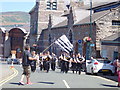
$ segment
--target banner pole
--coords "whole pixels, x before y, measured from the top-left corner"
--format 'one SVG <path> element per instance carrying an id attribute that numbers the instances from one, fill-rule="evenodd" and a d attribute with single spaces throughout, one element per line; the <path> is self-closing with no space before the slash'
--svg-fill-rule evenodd
<path id="1" fill-rule="evenodd" d="M 52 46 L 55 42 L 52 43 L 52 44 L 47 47 L 47 48 L 42 51 L 42 54 L 44 52 Z"/>

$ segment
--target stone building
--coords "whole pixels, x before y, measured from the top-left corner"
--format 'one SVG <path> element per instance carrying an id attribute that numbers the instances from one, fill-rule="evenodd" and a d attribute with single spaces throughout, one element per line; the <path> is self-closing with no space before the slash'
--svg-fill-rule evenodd
<path id="1" fill-rule="evenodd" d="M 0 57 L 2 57 L 3 59 L 4 55 L 4 45 L 5 37 L 6 29 L 4 28 L 0 28 Z"/>
<path id="2" fill-rule="evenodd" d="M 68 6 L 69 9 L 69 5 L 65 5 L 65 4 L 64 0 L 36 0 L 36 3 L 32 10 L 29 12 L 30 16 L 30 43 L 31 47 L 35 42 L 36 44 L 38 40 L 41 36 L 41 33 L 43 29 L 48 28 L 49 16 L 49 15 L 53 16 L 51 17 L 52 19 L 52 26 L 54 26 L 63 21 L 67 18 L 65 17 L 61 17 L 65 10 L 66 11 Z M 75 0 L 70 0 L 74 2 L 71 2 L 71 5 L 75 6 L 79 6 L 83 4 L 83 2 L 82 1 L 77 3 L 75 2 L 73 1 Z"/>
<path id="3" fill-rule="evenodd" d="M 114 34 L 101 40 L 101 53 L 102 57 L 106 58 L 106 57 L 110 59 L 111 60 L 116 60 L 114 59 L 119 58 L 120 60 L 120 32 L 116 34 Z"/>
<path id="4" fill-rule="evenodd" d="M 92 30 L 90 33 L 90 16 L 87 16 L 81 19 L 78 20 L 80 21 L 75 21 L 75 19 L 74 14 L 71 14 L 74 16 L 70 17 L 70 13 L 66 16 L 68 17 L 67 19 L 69 20 L 64 20 L 64 21 L 60 23 L 55 26 L 52 27 L 51 30 L 46 29 L 42 30 L 41 35 L 42 39 L 42 43 L 40 43 L 44 50 L 49 44 L 50 40 L 49 33 L 51 33 L 51 43 L 59 37 L 64 34 L 69 38 L 71 35 L 72 37 L 73 43 L 75 47 L 75 45 L 78 40 L 82 40 L 86 37 L 88 37 L 91 32 L 92 43 L 96 45 L 95 46 L 94 48 L 96 52 L 96 56 L 98 57 L 102 56 L 100 54 L 101 47 L 100 49 L 100 40 L 104 38 L 112 35 L 113 34 L 118 33 L 120 28 L 119 26 L 119 21 L 120 21 L 119 17 L 120 12 L 119 9 L 120 4 L 119 0 L 118 2 L 105 3 L 101 4 L 93 5 L 93 11 L 94 13 L 92 15 Z M 70 21 L 74 22 L 72 26 L 72 29 L 69 29 L 71 26 L 69 22 Z M 88 10 L 91 8 L 87 8 L 84 6 L 80 8 L 86 10 Z M 56 51 L 58 48 L 54 46 L 53 49 L 54 50 Z M 75 13 L 74 8 L 71 13 L 74 13 Z M 72 33 L 72 35 L 69 34 Z M 117 23 L 118 25 L 116 25 Z"/>
<path id="5" fill-rule="evenodd" d="M 24 47 L 25 46 L 27 37 L 25 37 L 29 35 L 27 35 L 28 33 L 26 30 L 22 28 L 18 28 L 16 27 L 17 28 L 13 28 L 8 32 L 9 34 L 9 38 L 8 39 L 10 43 L 7 45 L 11 45 L 8 47 L 10 47 L 9 51 L 10 50 L 9 52 L 14 51 L 16 52 L 16 56 L 17 58 L 21 58 Z"/>
<path id="6" fill-rule="evenodd" d="M 0 57 L 2 58 L 6 58 L 11 56 L 11 51 L 17 52 L 16 53 L 16 58 L 21 58 L 22 53 L 24 45 L 28 42 L 26 41 L 28 37 L 29 33 L 28 31 L 30 30 L 26 30 L 20 27 L 11 28 L 7 29 L 9 28 L 6 29 L 2 27 L 0 29 Z"/>

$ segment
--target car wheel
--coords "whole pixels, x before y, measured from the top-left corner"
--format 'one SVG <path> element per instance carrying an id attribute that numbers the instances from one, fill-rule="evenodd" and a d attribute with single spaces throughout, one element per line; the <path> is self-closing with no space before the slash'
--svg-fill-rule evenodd
<path id="1" fill-rule="evenodd" d="M 113 71 L 111 71 L 110 75 L 113 76 L 116 74 L 111 72 Z"/>
<path id="2" fill-rule="evenodd" d="M 93 69 L 92 67 L 91 69 L 91 74 L 93 75 L 94 74 Z"/>
<path id="3" fill-rule="evenodd" d="M 88 73 L 86 69 L 85 74 L 88 75 L 90 74 Z"/>

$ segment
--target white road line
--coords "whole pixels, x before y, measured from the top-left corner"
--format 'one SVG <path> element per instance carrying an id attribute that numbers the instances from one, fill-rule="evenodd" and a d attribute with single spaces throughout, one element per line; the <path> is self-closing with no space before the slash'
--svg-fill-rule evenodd
<path id="1" fill-rule="evenodd" d="M 68 84 L 64 79 L 63 81 L 64 83 L 67 88 L 70 88 Z"/>

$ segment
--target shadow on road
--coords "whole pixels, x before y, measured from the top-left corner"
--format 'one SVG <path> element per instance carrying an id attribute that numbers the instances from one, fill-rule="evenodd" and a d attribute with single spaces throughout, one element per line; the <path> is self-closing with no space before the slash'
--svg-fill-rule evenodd
<path id="1" fill-rule="evenodd" d="M 11 83 L 9 84 L 19 85 L 19 83 Z"/>
<path id="2" fill-rule="evenodd" d="M 101 84 L 102 86 L 111 87 L 116 87 L 118 86 L 113 85 Z"/>
<path id="3" fill-rule="evenodd" d="M 39 82 L 37 83 L 49 84 L 55 84 L 52 82 Z"/>

